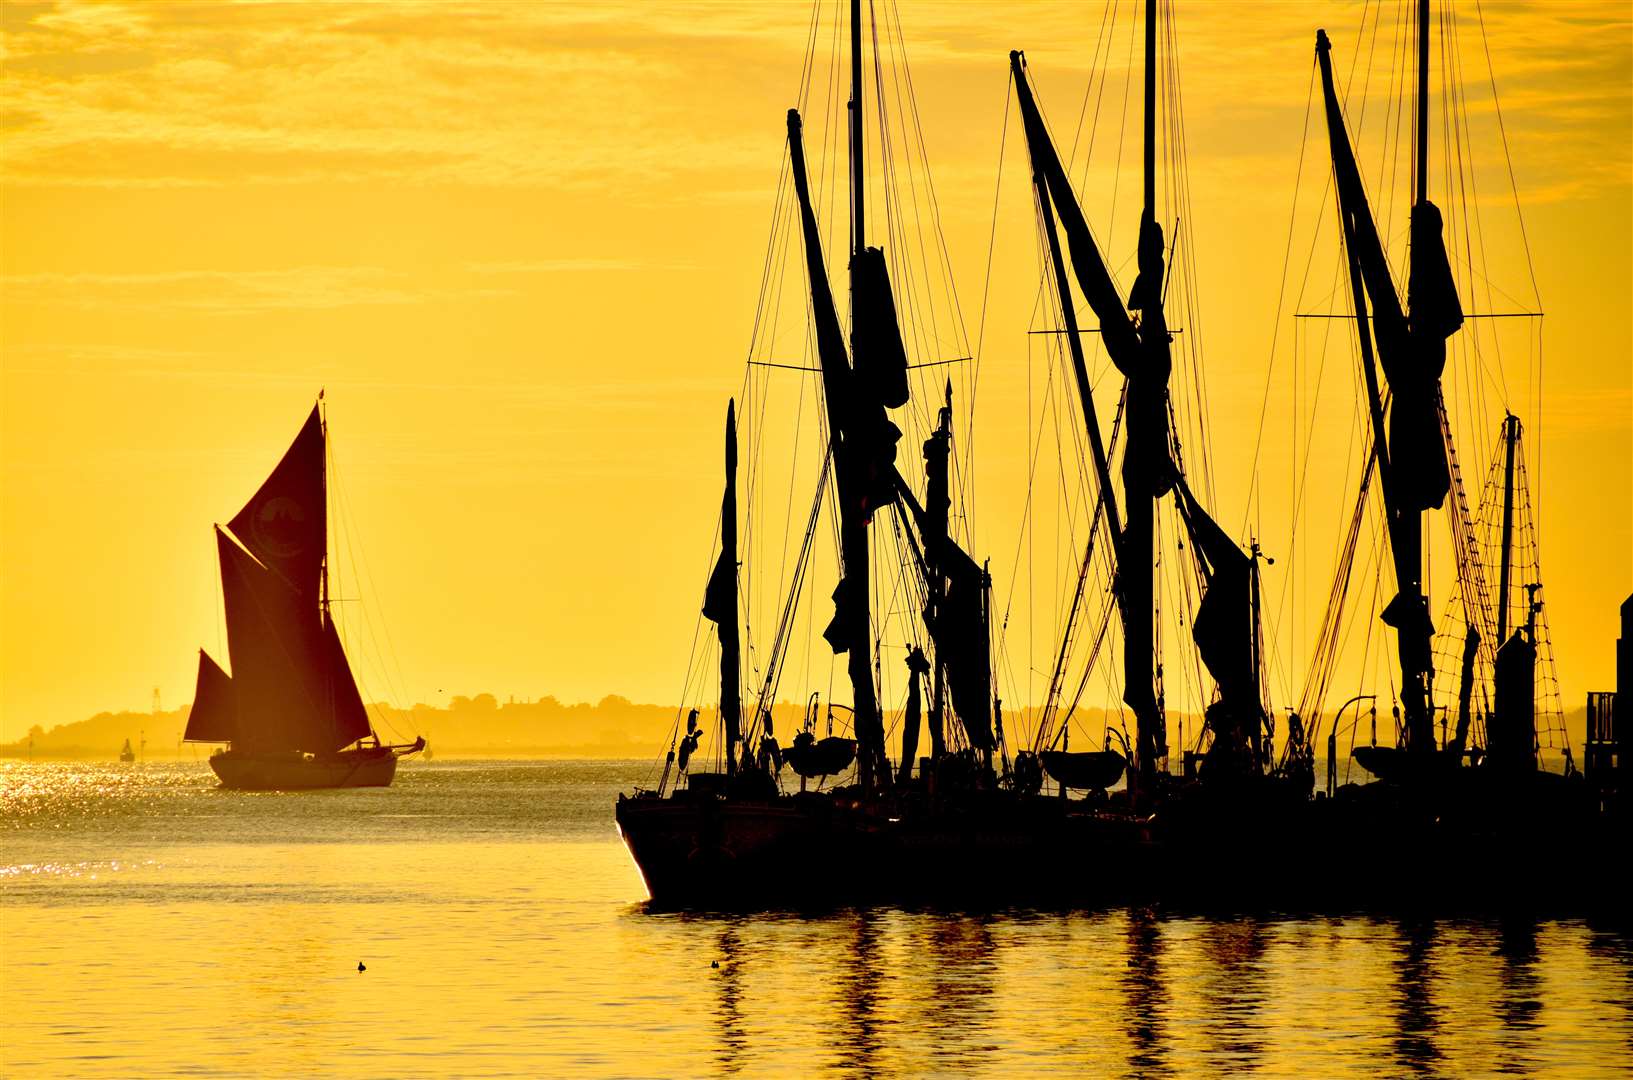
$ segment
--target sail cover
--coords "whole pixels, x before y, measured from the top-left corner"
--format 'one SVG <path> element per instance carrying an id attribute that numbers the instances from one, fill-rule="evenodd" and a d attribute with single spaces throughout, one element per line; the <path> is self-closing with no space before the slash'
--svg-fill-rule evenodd
<path id="1" fill-rule="evenodd" d="M 1253 624 L 1251 590 L 1251 560 L 1205 511 L 1181 477 L 1177 483 L 1182 515 L 1195 548 L 1205 562 L 1207 585 L 1193 621 L 1192 633 L 1203 662 L 1214 677 L 1225 700 L 1253 709 Z"/>
<path id="2" fill-rule="evenodd" d="M 332 627 L 322 625 L 315 605 L 218 528 L 217 533 L 229 646 L 239 715 L 234 745 L 245 749 L 331 752 L 349 744 L 370 730 L 360 704 L 350 706 L 358 692 Z"/>
<path id="3" fill-rule="evenodd" d="M 189 741 L 228 742 L 237 738 L 233 681 L 202 648 L 199 653 L 199 667 L 195 693 L 183 738 Z"/>
<path id="4" fill-rule="evenodd" d="M 319 409 L 315 406 L 291 446 L 258 491 L 229 522 L 230 531 L 250 554 L 304 597 L 316 599 L 326 545 L 326 515 L 324 482 L 325 436 Z"/>
<path id="5" fill-rule="evenodd" d="M 882 405 L 897 409 L 909 401 L 906 351 L 901 335 L 884 253 L 881 248 L 869 247 L 854 259 L 853 274 L 856 325 L 854 338 L 856 371 L 867 392 Z"/>
<path id="6" fill-rule="evenodd" d="M 994 747 L 991 714 L 991 681 L 988 634 L 984 604 L 984 573 L 981 567 L 953 541 L 947 540 L 937 561 L 949 584 L 940 610 L 934 614 L 932 632 L 940 662 L 945 663 L 947 683 L 954 708 L 974 748 L 987 751 Z"/>

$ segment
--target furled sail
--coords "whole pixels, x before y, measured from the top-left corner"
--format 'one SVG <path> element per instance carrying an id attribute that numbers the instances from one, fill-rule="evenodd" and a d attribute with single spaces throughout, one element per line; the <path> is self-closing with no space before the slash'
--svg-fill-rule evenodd
<path id="1" fill-rule="evenodd" d="M 938 558 L 939 570 L 948 581 L 947 592 L 931 628 L 939 662 L 944 665 L 952 706 L 974 749 L 989 751 L 993 748 L 991 675 L 985 594 L 985 571 L 967 554 L 949 539 Z"/>
<path id="2" fill-rule="evenodd" d="M 936 649 L 936 663 L 944 670 L 952 705 L 973 747 L 981 751 L 994 749 L 988 615 L 986 593 L 989 582 L 986 571 L 945 533 L 945 516 L 938 523 L 932 512 L 914 499 L 904 480 L 898 479 L 901 496 L 910 510 L 923 544 L 923 568 L 929 590 L 936 599 L 925 612 L 925 621 Z M 937 485 L 932 478 L 931 499 L 935 497 Z M 927 455 L 933 472 L 935 465 L 934 455 Z M 932 716 L 932 737 L 938 736 Z"/>
<path id="3" fill-rule="evenodd" d="M 315 407 L 286 453 L 256 493 L 227 524 L 234 536 L 255 558 L 303 596 L 316 601 L 326 548 L 325 463 L 325 435 L 319 409 Z"/>
<path id="4" fill-rule="evenodd" d="M 187 741 L 216 742 L 229 742 L 237 738 L 235 690 L 231 679 L 202 648 L 199 653 L 199 666 L 195 692 L 184 735 Z"/>
<path id="5" fill-rule="evenodd" d="M 1222 767 L 1231 771 L 1256 770 L 1255 752 L 1263 722 L 1263 706 L 1259 700 L 1254 643 L 1257 630 L 1252 595 L 1253 562 L 1204 510 L 1182 477 L 1177 480 L 1178 504 L 1205 579 L 1205 587 L 1193 621 L 1192 634 L 1202 660 L 1219 688 L 1219 700 L 1206 709 L 1206 721 L 1215 736 L 1208 755 L 1209 771 Z"/>
<path id="6" fill-rule="evenodd" d="M 885 256 L 882 248 L 868 247 L 856 258 L 852 270 L 852 286 L 855 293 L 855 326 L 854 340 L 856 371 L 865 392 L 887 408 L 899 408 L 909 400 L 906 351 L 901 335 Z"/>
<path id="7" fill-rule="evenodd" d="M 1493 767 L 1507 771 L 1535 769 L 1536 759 L 1535 710 L 1535 685 L 1536 649 L 1523 630 L 1518 630 L 1497 650 L 1494 667 L 1494 691 L 1493 710 L 1487 721 L 1487 759 Z"/>
<path id="8" fill-rule="evenodd" d="M 914 646 L 905 661 L 909 671 L 909 694 L 902 721 L 902 745 L 898 781 L 905 783 L 910 780 L 916 763 L 922 712 L 921 681 L 931 668 L 921 648 Z"/>
<path id="9" fill-rule="evenodd" d="M 1192 633 L 1202 659 L 1219 686 L 1222 698 L 1250 706 L 1254 693 L 1252 638 L 1251 560 L 1205 511 L 1182 478 L 1178 484 L 1182 514 L 1193 544 L 1204 565 L 1206 586 L 1193 621 Z"/>
<path id="10" fill-rule="evenodd" d="M 721 552 L 707 585 L 702 613 L 716 624 L 720 650 L 720 710 L 724 727 L 725 755 L 728 771 L 735 771 L 735 747 L 740 738 L 741 706 L 740 675 L 740 650 L 737 595 L 736 475 L 737 461 L 737 444 L 734 402 L 729 402 L 726 423 L 725 461 L 726 479 L 721 512 Z"/>

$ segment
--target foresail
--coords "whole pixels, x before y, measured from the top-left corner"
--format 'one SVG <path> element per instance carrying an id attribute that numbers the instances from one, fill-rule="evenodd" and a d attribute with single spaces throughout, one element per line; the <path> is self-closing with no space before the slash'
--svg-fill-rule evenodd
<path id="1" fill-rule="evenodd" d="M 230 742 L 237 738 L 235 689 L 231 678 L 202 648 L 199 653 L 199 666 L 195 691 L 184 734 L 184 740 L 206 742 Z"/>
<path id="2" fill-rule="evenodd" d="M 315 406 L 296 438 L 269 477 L 227 525 L 236 539 L 262 564 L 302 595 L 316 600 L 326 547 L 325 464 L 325 436 L 319 410 Z"/>
<path id="3" fill-rule="evenodd" d="M 371 735 L 372 729 L 361 694 L 351 671 L 334 623 L 330 621 L 324 625 L 325 665 L 324 674 L 332 718 L 332 725 L 329 740 L 331 749 L 338 749 Z"/>

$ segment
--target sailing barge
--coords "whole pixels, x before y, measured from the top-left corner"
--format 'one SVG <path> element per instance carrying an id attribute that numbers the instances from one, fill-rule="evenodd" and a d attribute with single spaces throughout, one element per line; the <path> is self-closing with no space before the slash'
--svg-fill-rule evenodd
<path id="1" fill-rule="evenodd" d="M 225 527 L 215 526 L 231 675 L 201 648 L 196 689 L 184 736 L 187 741 L 226 744 L 208 760 L 223 786 L 244 791 L 389 786 L 400 758 L 426 748 L 422 737 L 409 744 L 384 744 L 374 731 L 330 612 L 326 484 L 327 432 L 320 405 L 315 405 L 298 435 L 269 477 Z"/>
<path id="2" fill-rule="evenodd" d="M 1042 272 L 1071 364 L 1096 495 L 1090 534 L 1038 737 L 1011 753 L 992 676 L 990 574 L 950 534 L 948 464 L 953 415 L 950 383 L 923 449 L 923 496 L 905 477 L 890 412 L 909 401 L 901 333 L 884 253 L 866 237 L 861 4 L 851 1 L 849 340 L 836 312 L 807 172 L 800 112 L 788 113 L 788 147 L 822 393 L 827 454 L 806 547 L 831 473 L 839 552 L 833 618 L 822 636 L 848 660 L 852 734 L 818 738 L 816 700 L 787 750 L 774 738 L 771 707 L 787 625 L 807 563 L 802 550 L 757 701 L 744 709 L 738 580 L 735 410 L 728 410 L 721 551 L 707 585 L 703 613 L 718 629 L 720 725 L 712 769 L 699 768 L 697 710 L 672 742 L 657 788 L 619 797 L 615 820 L 656 904 L 794 904 L 888 899 L 1002 902 L 1138 900 L 1332 906 L 1536 903 L 1616 906 L 1626 895 L 1614 865 L 1630 839 L 1613 767 L 1590 781 L 1538 769 L 1534 720 L 1535 619 L 1497 622 L 1496 707 L 1473 716 L 1468 662 L 1456 735 L 1434 739 L 1429 613 L 1417 540 L 1421 513 L 1446 498 L 1450 437 L 1438 383 L 1448 337 L 1462 320 L 1452 274 L 1419 168 L 1407 308 L 1402 309 L 1369 216 L 1333 83 L 1325 33 L 1317 47 L 1373 432 L 1367 466 L 1383 497 L 1398 594 L 1381 617 L 1396 632 L 1405 718 L 1400 748 L 1364 748 L 1356 756 L 1379 780 L 1314 791 L 1319 694 L 1308 724 L 1294 711 L 1278 743 L 1263 684 L 1258 544 L 1239 545 L 1213 519 L 1186 474 L 1169 398 L 1173 335 L 1164 313 L 1171 251 L 1156 213 L 1157 4 L 1145 9 L 1144 196 L 1132 290 L 1118 291 L 1039 109 L 1023 54 L 1009 56 L 1048 267 Z M 1170 773 L 1161 663 L 1154 659 L 1155 511 L 1171 496 L 1201 591 L 1188 637 L 1216 688 L 1181 774 Z M 1119 748 L 1070 752 L 1059 687 L 1091 565 L 1107 565 L 1123 643 L 1121 693 L 1136 730 Z M 889 513 L 918 576 L 925 648 L 911 641 L 899 756 L 891 761 L 877 687 L 879 644 L 869 606 L 870 530 Z M 1084 349 L 1092 332 L 1125 382 L 1109 440 L 1101 428 Z M 1427 162 L 1428 0 L 1419 0 L 1419 162 Z M 1552 851 L 1546 872 L 1517 864 L 1516 851 Z M 1094 331 L 1078 327 L 1073 283 L 1099 324 Z M 806 785 L 841 773 L 853 782 L 824 792 Z M 927 720 L 930 754 L 918 757 L 919 728 Z"/>

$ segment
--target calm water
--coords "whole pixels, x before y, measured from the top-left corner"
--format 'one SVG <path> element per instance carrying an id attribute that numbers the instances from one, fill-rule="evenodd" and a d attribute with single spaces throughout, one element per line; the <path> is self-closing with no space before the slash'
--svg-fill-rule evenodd
<path id="1" fill-rule="evenodd" d="M 886 909 L 756 917 L 647 914 L 642 885 L 610 822 L 615 792 L 647 777 L 646 763 L 438 762 L 405 765 L 393 789 L 284 795 L 220 792 L 205 765 L 0 764 L 0 1072 L 9 1077 L 206 1075 L 873 1076 L 938 1075 L 1210 1076 L 1251 1071 L 1294 1076 L 1633 1075 L 1633 934 L 1588 922 L 1408 921 L 1357 917 L 1204 919 L 1141 911 L 975 915 Z"/>

